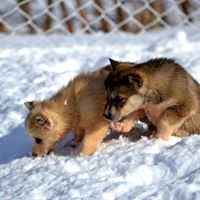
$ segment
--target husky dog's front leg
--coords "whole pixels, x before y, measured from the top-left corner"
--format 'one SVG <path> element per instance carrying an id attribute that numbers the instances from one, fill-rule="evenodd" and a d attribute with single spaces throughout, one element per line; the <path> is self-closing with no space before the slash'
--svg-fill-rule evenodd
<path id="1" fill-rule="evenodd" d="M 105 136 L 107 135 L 108 129 L 108 124 L 105 124 L 101 125 L 96 125 L 95 127 L 91 127 L 87 129 L 86 129 L 84 137 L 82 141 L 81 146 L 80 155 L 83 156 L 87 156 L 93 154 L 97 149 L 99 145 L 102 141 Z"/>
<path id="2" fill-rule="evenodd" d="M 157 132 L 155 135 L 156 138 L 160 138 L 164 140 L 168 140 L 173 134 L 175 130 L 179 129 L 179 128 L 186 118 L 187 119 L 190 115 L 192 106 L 188 104 L 178 104 L 180 105 L 175 105 L 170 107 L 166 109 L 161 119 L 157 128 Z"/>
<path id="3" fill-rule="evenodd" d="M 78 146 L 81 142 L 83 138 L 85 131 L 86 130 L 82 127 L 80 127 L 75 129 L 74 128 L 73 135 L 73 139 L 65 144 L 65 146 L 69 146 L 73 148 L 79 147 Z"/>
<path id="4" fill-rule="evenodd" d="M 136 123 L 138 119 L 143 118 L 145 116 L 145 112 L 144 109 L 139 109 L 135 111 L 130 114 L 124 119 L 118 122 L 115 122 L 111 123 L 111 128 L 118 132 L 126 133 L 130 131 L 135 125 L 135 123 Z"/>

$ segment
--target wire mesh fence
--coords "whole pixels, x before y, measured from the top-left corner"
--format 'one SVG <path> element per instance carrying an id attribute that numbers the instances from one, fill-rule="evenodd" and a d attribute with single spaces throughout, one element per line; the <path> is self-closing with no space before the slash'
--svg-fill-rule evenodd
<path id="1" fill-rule="evenodd" d="M 1 1 L 0 10 L 0 32 L 9 33 L 44 33 L 48 34 L 55 33 L 63 33 L 67 34 L 80 33 L 93 33 L 99 31 L 107 32 L 126 31 L 134 33 L 138 33 L 156 29 L 157 28 L 169 28 L 175 26 L 181 27 L 187 25 L 197 27 L 200 23 L 200 0 L 108 0 L 30 0 L 7 0 L 5 1 Z"/>

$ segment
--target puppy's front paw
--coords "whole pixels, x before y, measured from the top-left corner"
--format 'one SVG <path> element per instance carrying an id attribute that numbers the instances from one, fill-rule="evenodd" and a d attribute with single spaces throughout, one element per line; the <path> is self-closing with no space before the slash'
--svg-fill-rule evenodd
<path id="1" fill-rule="evenodd" d="M 111 124 L 111 128 L 116 131 L 119 132 L 121 132 L 123 129 L 123 123 L 118 122 L 114 122 L 112 123 Z"/>
<path id="2" fill-rule="evenodd" d="M 118 132 L 121 132 L 126 133 L 130 131 L 133 127 L 133 123 L 119 122 L 115 122 L 111 124 L 111 128 Z"/>

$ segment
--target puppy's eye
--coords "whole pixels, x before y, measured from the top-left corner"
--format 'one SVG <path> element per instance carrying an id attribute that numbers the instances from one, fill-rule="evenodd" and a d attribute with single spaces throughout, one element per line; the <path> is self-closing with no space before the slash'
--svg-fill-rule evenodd
<path id="1" fill-rule="evenodd" d="M 115 103 L 119 106 L 123 106 L 125 104 L 126 100 L 126 99 L 120 96 L 116 96 L 114 100 Z"/>
<path id="2" fill-rule="evenodd" d="M 124 99 L 124 98 L 120 96 L 117 96 L 114 98 L 116 103 L 117 101 L 118 103 L 123 101 Z"/>
<path id="3" fill-rule="evenodd" d="M 38 144 L 41 144 L 43 140 L 40 138 L 35 138 L 35 142 Z"/>
<path id="4" fill-rule="evenodd" d="M 44 124 L 45 123 L 45 119 L 44 118 L 40 116 L 36 116 L 36 122 L 39 124 Z"/>

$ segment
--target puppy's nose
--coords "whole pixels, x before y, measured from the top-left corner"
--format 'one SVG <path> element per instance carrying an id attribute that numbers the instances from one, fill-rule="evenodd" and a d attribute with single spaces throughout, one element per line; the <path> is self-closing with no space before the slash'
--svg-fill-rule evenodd
<path id="1" fill-rule="evenodd" d="M 51 152 L 51 151 L 50 149 L 47 153 L 48 156 Z"/>
<path id="2" fill-rule="evenodd" d="M 38 155 L 34 152 L 32 152 L 32 156 L 37 157 Z"/>
<path id="3" fill-rule="evenodd" d="M 105 112 L 104 115 L 105 119 L 110 120 L 112 120 L 112 116 L 111 113 L 107 112 L 109 113 Z"/>

